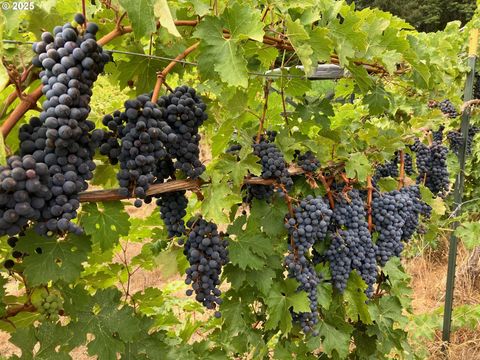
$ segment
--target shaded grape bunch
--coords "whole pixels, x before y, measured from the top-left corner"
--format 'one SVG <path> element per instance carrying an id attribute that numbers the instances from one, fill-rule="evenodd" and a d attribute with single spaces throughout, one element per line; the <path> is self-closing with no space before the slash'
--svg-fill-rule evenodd
<path id="1" fill-rule="evenodd" d="M 378 234 L 376 245 L 376 254 L 377 260 L 380 266 L 384 266 L 389 259 L 393 256 L 399 256 L 403 249 L 402 236 L 402 229 L 406 222 L 400 214 L 399 207 L 407 200 L 396 190 L 389 193 L 381 193 L 374 192 L 372 204 L 372 217 L 375 230 Z"/>
<path id="2" fill-rule="evenodd" d="M 432 137 L 434 142 L 441 143 L 443 142 L 444 135 L 444 131 L 445 127 L 446 126 L 442 125 L 436 131 L 432 131 Z"/>
<path id="3" fill-rule="evenodd" d="M 423 181 L 427 175 L 429 171 L 430 167 L 430 161 L 431 155 L 430 150 L 428 146 L 424 144 L 417 138 L 414 143 L 414 144 L 410 146 L 411 150 L 416 153 L 416 164 L 418 175 L 417 181 Z"/>
<path id="4" fill-rule="evenodd" d="M 298 206 L 293 209 L 293 216 L 287 215 L 285 226 L 290 234 L 293 245 L 290 242 L 288 248 L 289 252 L 285 259 L 285 264 L 288 270 L 288 276 L 295 279 L 299 284 L 298 291 L 306 291 L 310 302 L 310 307 L 311 311 L 298 314 L 294 314 L 293 318 L 298 322 L 305 333 L 313 331 L 313 327 L 317 324 L 319 315 L 318 311 L 317 290 L 317 286 L 320 280 L 316 272 L 310 259 L 310 253 L 315 242 L 326 240 L 325 239 L 332 214 L 332 211 L 320 195 L 315 198 L 309 194 L 305 199 L 301 200 Z"/>
<path id="5" fill-rule="evenodd" d="M 376 254 L 378 263 L 383 267 L 391 257 L 400 255 L 404 247 L 402 241 L 408 241 L 419 228 L 419 216 L 430 217 L 431 208 L 427 204 L 423 202 L 420 195 L 420 191 L 418 186 L 409 186 L 401 189 L 383 193 L 376 192 L 373 194 L 372 209 L 372 217 L 378 237 L 376 244 Z"/>
<path id="6" fill-rule="evenodd" d="M 48 201 L 52 199 L 53 195 L 51 190 L 47 185 L 51 180 L 48 167 L 43 163 L 38 163 L 30 154 L 22 157 L 14 155 L 8 158 L 6 166 L 0 166 L 0 235 L 7 235 L 12 236 L 19 233 L 28 226 L 29 221 L 41 221 L 44 217 L 43 212 Z"/>
<path id="7" fill-rule="evenodd" d="M 229 261 L 228 256 L 228 240 L 224 239 L 224 235 L 218 232 L 217 225 L 207 221 L 200 217 L 190 219 L 187 223 L 188 235 L 185 243 L 184 252 L 190 265 L 186 272 L 186 278 L 185 283 L 192 286 L 192 289 L 187 290 L 186 295 L 191 296 L 195 291 L 195 299 L 208 309 L 212 310 L 222 303 L 221 292 L 218 287 L 220 284 L 220 276 L 223 266 Z M 220 317 L 221 313 L 217 310 L 214 317 Z"/>
<path id="8" fill-rule="evenodd" d="M 438 194 L 443 195 L 448 191 L 450 182 L 449 179 L 449 174 L 447 164 L 448 148 L 442 145 L 437 143 L 433 143 L 430 147 L 430 168 L 425 180 L 425 186 L 431 190 L 433 194 Z"/>
<path id="9" fill-rule="evenodd" d="M 382 178 L 388 177 L 397 178 L 400 174 L 399 170 L 401 159 L 401 155 L 400 151 L 396 151 L 393 158 L 383 164 L 378 165 L 375 170 L 374 176 L 372 178 L 374 185 Z M 407 175 L 413 174 L 413 161 L 411 155 L 407 153 L 404 153 L 404 170 Z"/>
<path id="10" fill-rule="evenodd" d="M 55 322 L 59 320 L 59 313 L 62 309 L 63 305 L 63 299 L 59 295 L 52 293 L 49 294 L 44 291 L 41 295 L 42 298 L 41 303 L 38 309 L 41 315 L 39 319 L 43 321 L 49 320 Z"/>
<path id="11" fill-rule="evenodd" d="M 159 207 L 161 217 L 167 229 L 169 237 L 180 236 L 185 235 L 185 226 L 183 218 L 186 214 L 186 210 L 188 203 L 185 191 L 177 191 L 168 193 L 162 194 L 156 202 Z"/>
<path id="12" fill-rule="evenodd" d="M 164 111 L 164 119 L 171 129 L 169 136 L 169 144 L 167 147 L 168 154 L 173 161 L 175 169 L 180 170 L 187 176 L 193 178 L 197 178 L 205 171 L 205 167 L 199 159 L 199 142 L 201 137 L 198 132 L 199 128 L 208 117 L 206 111 L 206 105 L 197 94 L 195 89 L 189 87 L 184 85 L 176 88 L 171 94 L 160 97 L 157 103 Z"/>
<path id="13" fill-rule="evenodd" d="M 451 131 L 447 133 L 447 138 L 449 141 L 449 146 L 451 151 L 458 156 L 463 143 L 462 135 L 460 131 Z M 474 126 L 470 126 L 468 132 L 467 143 L 466 154 L 471 156 L 473 145 L 473 140 L 475 136 L 480 130 L 480 128 Z"/>
<path id="14" fill-rule="evenodd" d="M 365 204 L 358 190 L 351 190 L 345 195 L 341 195 L 336 203 L 333 213 L 330 231 L 332 241 L 326 253 L 326 256 L 330 263 L 333 281 L 336 288 L 342 293 L 345 289 L 351 270 L 356 270 L 367 285 L 366 294 L 370 298 L 373 294 L 373 286 L 376 281 L 377 272 L 376 255 L 376 247 L 372 241 L 366 218 Z"/>
<path id="15" fill-rule="evenodd" d="M 405 199 L 405 201 L 400 208 L 400 212 L 405 222 L 402 228 L 402 241 L 409 241 L 415 232 L 419 231 L 419 219 L 420 215 L 425 218 L 429 218 L 431 214 L 432 208 L 422 200 L 419 186 L 410 186 L 404 187 L 399 191 Z"/>
<path id="16" fill-rule="evenodd" d="M 112 132 L 105 137 L 106 141 L 99 148 L 111 156 L 113 151 L 114 155 L 118 154 L 117 158 L 109 159 L 114 162 L 118 161 L 120 165 L 120 171 L 116 174 L 120 187 L 120 191 L 123 196 L 129 196 L 131 192 L 137 199 L 134 206 L 141 206 L 142 202 L 138 199 L 144 199 L 149 186 L 154 183 L 156 179 L 155 175 L 159 162 L 167 157 L 167 152 L 164 144 L 168 143 L 170 134 L 174 135 L 168 125 L 163 119 L 163 110 L 151 102 L 148 94 L 142 94 L 135 99 L 127 100 L 124 105 L 125 109 L 123 112 L 117 111 L 111 115 L 107 115 L 103 118 L 103 122 Z M 120 138 L 119 149 L 112 139 L 116 137 Z"/>
<path id="17" fill-rule="evenodd" d="M 316 157 L 311 151 L 308 151 L 302 155 L 299 150 L 295 151 L 295 158 L 297 162 L 298 166 L 299 166 L 306 172 L 315 172 L 319 169 L 320 165 L 319 161 Z"/>
<path id="18" fill-rule="evenodd" d="M 286 162 L 282 153 L 278 147 L 273 142 L 276 136 L 276 132 L 269 132 L 266 137 L 265 135 L 261 136 L 259 143 L 253 143 L 254 154 L 260 158 L 260 162 L 262 166 L 262 171 L 261 176 L 265 179 L 274 179 L 286 186 L 286 190 L 290 189 L 293 183 L 288 171 Z"/>
<path id="19" fill-rule="evenodd" d="M 273 179 L 285 186 L 286 190 L 288 190 L 293 186 L 293 181 L 290 175 L 283 155 L 276 145 L 273 143 L 277 134 L 275 131 L 267 131 L 267 133 L 261 136 L 259 143 L 256 143 L 256 137 L 253 138 L 253 153 L 260 158 L 259 162 L 262 166 L 262 170 L 261 177 L 265 179 Z M 249 184 L 247 187 L 247 194 L 246 199 L 249 203 L 254 198 L 270 202 L 274 192 L 274 185 L 257 185 Z"/>
<path id="20" fill-rule="evenodd" d="M 446 99 L 437 104 L 443 114 L 447 115 L 450 118 L 454 118 L 458 116 L 459 115 L 453 104 L 449 99 Z"/>
<path id="21" fill-rule="evenodd" d="M 389 161 L 387 161 L 383 164 L 379 164 L 375 169 L 375 172 L 372 178 L 373 183 L 375 184 L 382 178 L 388 177 L 397 178 L 399 175 L 398 164 L 396 156 L 395 158 Z"/>
<path id="22" fill-rule="evenodd" d="M 254 199 L 263 200 L 269 203 L 271 202 L 274 194 L 274 185 L 267 185 L 259 184 L 261 185 L 253 184 L 246 184 L 246 195 L 243 200 L 243 201 L 247 203 L 251 203 Z"/>
<path id="23" fill-rule="evenodd" d="M 36 54 L 31 63 L 44 69 L 39 74 L 43 85 L 42 90 L 47 99 L 42 105 L 43 109 L 38 118 L 33 116 L 29 122 L 21 127 L 19 132 L 21 161 L 33 163 L 32 158 L 42 174 L 46 172 L 48 176 L 39 175 L 39 183 L 34 188 L 41 189 L 38 196 L 44 200 L 35 200 L 31 207 L 40 211 L 40 217 L 36 211 L 25 216 L 37 223 L 36 227 L 37 233 L 44 234 L 50 231 L 63 233 L 67 231 L 81 233 L 82 229 L 70 221 L 77 216 L 76 210 L 79 208 L 78 193 L 88 187 L 87 181 L 92 178 L 95 166 L 93 155 L 103 136 L 103 132 L 94 130 L 94 123 L 86 119 L 90 111 L 89 103 L 92 92 L 91 87 L 110 58 L 96 42 L 95 37 L 98 27 L 93 23 L 89 24 L 85 32 L 80 32 L 69 23 L 55 27 L 53 34 L 48 32 L 42 33 L 42 40 L 33 44 L 33 50 Z M 45 185 L 51 194 L 46 194 Z M 22 205 L 25 210 L 20 212 L 27 212 L 27 207 Z M 80 19 L 81 15 L 75 17 Z"/>

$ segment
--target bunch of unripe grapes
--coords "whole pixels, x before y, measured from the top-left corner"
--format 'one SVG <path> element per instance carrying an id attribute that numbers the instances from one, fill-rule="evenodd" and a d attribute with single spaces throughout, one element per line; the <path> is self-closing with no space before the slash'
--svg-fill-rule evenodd
<path id="1" fill-rule="evenodd" d="M 44 321 L 49 320 L 55 322 L 59 320 L 59 313 L 63 308 L 63 300 L 58 294 L 52 293 L 42 292 L 41 296 L 42 298 L 40 305 L 38 307 L 38 311 L 41 315 L 40 317 L 40 321 Z"/>

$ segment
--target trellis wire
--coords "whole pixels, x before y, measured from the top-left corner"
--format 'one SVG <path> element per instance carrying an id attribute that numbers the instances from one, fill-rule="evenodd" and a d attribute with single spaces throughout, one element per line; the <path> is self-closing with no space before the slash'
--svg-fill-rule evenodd
<path id="1" fill-rule="evenodd" d="M 104 49 L 105 52 L 114 53 L 124 55 L 136 56 L 148 58 L 155 60 L 162 61 L 175 62 L 183 64 L 183 65 L 198 66 L 198 63 L 191 62 L 183 60 L 179 60 L 172 58 L 146 54 L 133 52 L 124 51 L 109 49 Z M 274 73 L 248 72 L 246 73 L 249 75 L 270 78 L 275 78 L 296 79 L 294 78 L 303 79 L 307 77 L 300 75 L 278 74 Z M 22 41 L 3 39 L 2 42 L 8 44 L 27 45 L 31 45 L 35 42 L 29 41 Z"/>

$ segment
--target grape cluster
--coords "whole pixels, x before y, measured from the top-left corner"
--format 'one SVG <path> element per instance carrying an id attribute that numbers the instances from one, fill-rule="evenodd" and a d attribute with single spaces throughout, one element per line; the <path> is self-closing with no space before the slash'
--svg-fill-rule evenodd
<path id="1" fill-rule="evenodd" d="M 40 317 L 40 321 L 50 320 L 54 322 L 59 321 L 59 313 L 62 309 L 63 302 L 62 298 L 58 295 L 54 293 L 50 293 L 42 292 L 41 297 L 42 297 L 42 301 L 38 309 L 41 315 Z"/>
<path id="2" fill-rule="evenodd" d="M 460 131 L 451 131 L 447 133 L 447 138 L 449 141 L 450 148 L 454 154 L 458 155 L 463 143 L 463 139 Z M 475 136 L 480 130 L 477 126 L 470 126 L 468 131 L 467 142 L 466 154 L 471 156 L 473 144 L 473 140 Z"/>
<path id="3" fill-rule="evenodd" d="M 0 166 L 0 235 L 7 234 L 11 236 L 19 233 L 27 226 L 29 221 L 39 221 L 45 218 L 46 204 L 52 199 L 53 195 L 48 185 L 51 180 L 49 169 L 45 163 L 38 163 L 30 154 L 22 157 L 18 156 L 10 156 L 7 160 L 6 166 Z"/>
<path id="4" fill-rule="evenodd" d="M 197 178 L 205 171 L 205 167 L 199 159 L 199 142 L 201 137 L 198 132 L 199 128 L 208 117 L 206 111 L 206 105 L 196 93 L 195 89 L 189 87 L 184 85 L 176 88 L 172 93 L 167 96 L 162 96 L 157 103 L 164 111 L 164 119 L 171 128 L 170 140 L 167 149 L 169 155 L 172 160 L 175 159 L 174 165 L 176 169 L 180 170 L 187 176 L 193 178 Z"/>
<path id="5" fill-rule="evenodd" d="M 307 153 L 301 154 L 299 150 L 295 151 L 295 157 L 297 161 L 298 166 L 299 166 L 306 172 L 313 172 L 317 171 L 320 166 L 320 163 L 316 156 L 310 151 L 305 152 Z"/>
<path id="6" fill-rule="evenodd" d="M 293 181 L 290 175 L 283 155 L 278 147 L 274 143 L 277 133 L 276 131 L 267 131 L 267 133 L 262 135 L 259 142 L 256 144 L 256 137 L 253 138 L 254 141 L 253 146 L 254 154 L 260 158 L 260 163 L 262 166 L 262 171 L 261 176 L 265 179 L 274 179 L 280 183 L 288 190 L 292 187 Z M 248 185 L 246 199 L 249 203 L 253 198 L 270 201 L 274 192 L 274 185 Z"/>
<path id="7" fill-rule="evenodd" d="M 429 171 L 430 165 L 430 156 L 431 158 L 430 150 L 428 146 L 424 144 L 417 138 L 414 143 L 410 148 L 416 155 L 416 164 L 419 181 L 424 181 Z"/>
<path id="8" fill-rule="evenodd" d="M 376 167 L 374 175 L 372 179 L 374 185 L 382 178 L 389 177 L 396 178 L 400 175 L 399 171 L 399 167 L 401 159 L 401 155 L 400 151 L 396 151 L 393 158 L 383 164 L 381 164 Z M 407 175 L 413 174 L 413 161 L 411 155 L 407 153 L 404 153 L 404 170 Z"/>
<path id="9" fill-rule="evenodd" d="M 218 232 L 217 227 L 214 223 L 207 221 L 200 217 L 191 219 L 187 222 L 188 232 L 188 236 L 185 243 L 184 252 L 189 262 L 190 266 L 186 271 L 186 278 L 185 283 L 192 286 L 192 289 L 187 290 L 186 295 L 191 296 L 195 291 L 195 299 L 208 309 L 215 309 L 223 300 L 220 298 L 221 292 L 218 286 L 220 283 L 220 275 L 223 267 L 228 261 L 228 240 L 224 238 L 223 234 Z M 221 317 L 221 313 L 217 310 L 214 317 Z"/>
<path id="10" fill-rule="evenodd" d="M 300 203 L 293 211 L 293 216 L 288 215 L 285 224 L 293 242 L 289 244 L 289 253 L 285 259 L 285 264 L 288 270 L 288 276 L 297 280 L 299 283 L 298 291 L 306 291 L 310 301 L 310 312 L 294 314 L 294 319 L 298 322 L 305 333 L 312 331 L 318 320 L 318 315 L 317 286 L 320 280 L 309 258 L 310 253 L 314 243 L 325 240 L 327 233 L 332 211 L 320 195 L 315 198 L 310 195 L 303 199 Z"/>
<path id="11" fill-rule="evenodd" d="M 380 164 L 375 168 L 375 172 L 372 178 L 373 183 L 377 183 L 381 178 L 389 177 L 396 178 L 399 176 L 398 164 L 397 159 L 396 157 L 389 161 L 387 161 L 383 164 Z"/>
<path id="12" fill-rule="evenodd" d="M 430 147 L 430 166 L 429 171 L 425 180 L 425 186 L 431 190 L 433 194 L 443 194 L 447 192 L 449 188 L 450 181 L 449 180 L 449 174 L 447 164 L 448 148 L 442 145 L 437 143 L 433 143 Z"/>
<path id="13" fill-rule="evenodd" d="M 330 246 L 325 255 L 329 259 L 334 284 L 337 289 L 342 292 L 345 290 L 349 275 L 352 270 L 356 270 L 367 285 L 366 294 L 370 298 L 373 294 L 373 286 L 376 281 L 377 272 L 376 253 L 376 247 L 373 242 L 369 231 L 366 216 L 365 206 L 359 191 L 357 190 L 351 190 L 345 195 L 341 195 L 336 204 L 333 213 L 332 219 L 333 219 L 330 230 L 332 241 Z"/>
<path id="14" fill-rule="evenodd" d="M 437 104 L 443 114 L 447 115 L 450 118 L 454 118 L 458 116 L 459 115 L 453 104 L 449 99 L 446 99 Z"/>
<path id="15" fill-rule="evenodd" d="M 373 194 L 372 209 L 372 217 L 378 237 L 376 244 L 376 251 L 377 261 L 383 267 L 392 256 L 400 256 L 404 246 L 402 241 L 408 241 L 418 228 L 419 222 L 419 215 L 428 216 L 430 215 L 431 208 L 421 200 L 419 186 L 410 186 L 397 190 L 391 191 L 387 193 L 380 193 L 376 192 Z"/>
<path id="16" fill-rule="evenodd" d="M 185 234 L 185 227 L 183 218 L 186 214 L 186 209 L 188 204 L 188 200 L 185 195 L 186 191 L 176 191 L 178 192 L 173 192 L 162 194 L 156 202 L 160 209 L 160 213 L 168 232 L 168 237 L 180 236 Z"/>
<path id="17" fill-rule="evenodd" d="M 38 117 L 32 117 L 29 122 L 19 129 L 20 149 L 20 156 L 13 156 L 9 158 L 6 166 L 1 167 L 0 211 L 2 215 L 0 222 L 0 234 L 16 234 L 28 225 L 29 220 L 37 222 L 36 229 L 38 233 L 44 234 L 50 231 L 62 233 L 68 231 L 82 233 L 81 228 L 71 222 L 79 206 L 78 193 L 86 189 L 94 168 L 93 156 L 102 136 L 101 132 L 93 132 L 95 124 L 87 119 L 90 109 L 89 104 L 92 93 L 91 88 L 105 64 L 111 59 L 96 42 L 95 37 L 98 27 L 93 22 L 88 25 L 85 33 L 81 33 L 69 23 L 55 27 L 54 34 L 47 32 L 42 33 L 42 41 L 34 43 L 33 50 L 37 54 L 32 61 L 34 65 L 42 67 L 40 77 L 43 84 L 42 90 L 48 99 L 42 104 L 43 110 Z M 84 17 L 76 16 L 79 21 Z"/>
<path id="18" fill-rule="evenodd" d="M 254 154 L 260 157 L 260 162 L 262 166 L 262 178 L 267 179 L 276 179 L 288 189 L 294 184 L 289 174 L 286 162 L 283 155 L 278 147 L 273 143 L 276 136 L 276 132 L 270 132 L 265 136 L 261 136 L 259 143 L 254 142 L 253 144 Z"/>
<path id="19" fill-rule="evenodd" d="M 441 125 L 436 131 L 432 131 L 432 137 L 434 142 L 441 143 L 443 142 L 445 126 L 443 125 Z"/>
<path id="20" fill-rule="evenodd" d="M 112 163 L 120 162 L 120 170 L 117 174 L 121 194 L 128 197 L 132 191 L 136 198 L 135 205 L 140 206 L 150 185 L 156 181 L 154 174 L 157 170 L 158 163 L 167 157 L 167 152 L 164 144 L 174 141 L 175 135 L 163 119 L 163 110 L 150 101 L 150 97 L 144 94 L 135 99 L 127 100 L 124 105 L 126 110 L 122 112 L 117 111 L 110 115 L 103 116 L 103 124 L 112 131 L 104 137 L 104 141 L 100 148 L 101 153 L 108 155 Z M 114 142 L 118 137 L 120 141 L 119 146 Z"/>
<path id="21" fill-rule="evenodd" d="M 433 194 L 438 194 L 443 195 L 448 191 L 450 182 L 449 181 L 449 174 L 447 164 L 448 149 L 440 143 L 435 142 L 430 146 L 425 145 L 417 138 L 411 148 L 416 154 L 416 162 L 418 175 L 417 179 L 417 183 L 423 183 L 431 190 Z"/>

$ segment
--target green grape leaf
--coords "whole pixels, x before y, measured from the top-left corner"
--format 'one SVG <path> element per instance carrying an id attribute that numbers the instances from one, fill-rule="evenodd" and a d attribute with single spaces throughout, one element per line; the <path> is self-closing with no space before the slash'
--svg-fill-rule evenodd
<path id="1" fill-rule="evenodd" d="M 105 189 L 114 188 L 119 185 L 116 178 L 116 174 L 118 170 L 116 167 L 106 163 L 102 163 L 97 165 L 94 172 L 94 176 L 92 180 L 92 185 L 100 185 Z"/>
<path id="2" fill-rule="evenodd" d="M 332 283 L 322 282 L 317 288 L 317 297 L 319 305 L 326 310 L 328 310 L 331 304 L 333 292 Z"/>
<path id="3" fill-rule="evenodd" d="M 25 267 L 24 274 L 30 286 L 34 286 L 42 284 L 46 284 L 51 281 L 55 282 L 61 280 L 68 282 L 72 282 L 77 279 L 83 269 L 82 263 L 87 260 L 87 255 L 91 248 L 91 239 L 87 236 L 78 236 L 70 234 L 64 239 L 57 239 L 53 237 L 40 236 L 29 230 L 27 237 L 28 241 L 19 241 L 16 246 L 16 250 L 30 254 L 24 258 L 23 263 Z M 36 251 L 37 248 L 43 249 L 39 255 Z"/>
<path id="4" fill-rule="evenodd" d="M 346 163 L 345 168 L 348 178 L 358 178 L 358 180 L 362 181 L 366 180 L 367 175 L 371 173 L 371 165 L 364 153 L 352 153 Z"/>
<path id="5" fill-rule="evenodd" d="M 201 73 L 205 69 L 214 69 L 219 75 L 222 81 L 230 86 L 247 88 L 248 84 L 247 62 L 244 56 L 243 49 L 232 39 L 225 39 L 223 36 L 223 28 L 220 21 L 216 18 L 210 18 L 208 17 L 197 26 L 195 36 L 203 40 L 198 58 L 199 66 Z"/>
<path id="6" fill-rule="evenodd" d="M 383 88 L 379 87 L 375 87 L 371 92 L 364 97 L 364 102 L 369 106 L 370 114 L 375 115 L 381 114 L 388 110 L 390 105 L 389 95 Z"/>
<path id="7" fill-rule="evenodd" d="M 462 241 L 465 246 L 468 250 L 472 250 L 476 247 L 480 245 L 480 240 L 478 235 L 480 232 L 480 223 L 476 222 L 466 222 L 468 223 L 463 223 L 456 229 L 455 233 Z"/>
<path id="8" fill-rule="evenodd" d="M 181 37 L 180 33 L 179 33 L 173 20 L 171 12 L 166 0 L 155 0 L 154 12 L 155 16 L 159 19 L 161 25 L 166 28 L 169 33 L 177 37 Z"/>
<path id="9" fill-rule="evenodd" d="M 319 336 L 323 339 L 322 342 L 323 347 L 326 354 L 333 357 L 334 352 L 338 354 L 338 358 L 344 359 L 348 356 L 349 352 L 350 343 L 351 331 L 348 327 L 344 328 L 337 326 L 332 325 L 326 322 L 321 322 L 319 332 Z"/>
<path id="10" fill-rule="evenodd" d="M 260 11 L 240 2 L 236 2 L 232 5 L 227 7 L 221 17 L 224 23 L 224 25 L 229 31 L 232 39 L 241 40 L 252 39 L 262 43 L 264 34 L 263 25 L 260 20 L 261 19 L 261 15 Z"/>
<path id="11" fill-rule="evenodd" d="M 368 299 L 364 292 L 367 286 L 363 280 L 360 276 L 356 271 L 352 271 L 348 280 L 347 287 L 344 293 L 344 297 L 346 304 L 346 308 L 347 316 L 354 321 L 360 320 L 366 324 L 371 324 L 372 320 L 367 307 L 366 303 Z"/>
<path id="12" fill-rule="evenodd" d="M 231 187 L 226 183 L 222 182 L 220 183 L 212 183 L 203 190 L 205 198 L 201 205 L 202 213 L 205 218 L 218 224 L 225 223 L 229 223 L 229 219 L 228 214 L 232 206 L 241 202 L 241 197 L 238 193 L 234 193 Z"/>
<path id="13" fill-rule="evenodd" d="M 258 226 L 253 219 L 248 221 L 246 228 L 242 227 L 245 223 L 245 217 L 238 217 L 228 229 L 229 234 L 236 236 L 236 239 L 232 238 L 229 243 L 229 257 L 232 264 L 237 265 L 244 270 L 247 268 L 258 270 L 264 266 L 266 258 L 274 254 L 273 245 L 271 239 L 267 237 L 262 233 L 258 231 Z"/>
<path id="14" fill-rule="evenodd" d="M 87 346 L 89 355 L 97 355 L 100 359 L 113 360 L 117 359 L 117 352 L 122 352 L 125 348 L 125 343 L 133 340 L 141 326 L 141 320 L 135 317 L 132 308 L 125 306 L 119 308 L 121 297 L 121 293 L 116 289 L 111 288 L 103 290 L 98 290 L 92 298 L 82 291 L 79 297 L 77 291 L 71 293 L 72 297 L 67 300 L 72 302 L 71 306 L 75 309 L 75 313 L 77 317 L 76 321 L 69 324 L 68 329 L 75 335 L 71 340 L 72 345 L 83 344 L 87 338 L 87 334 L 92 334 L 95 338 L 88 342 Z"/>
<path id="15" fill-rule="evenodd" d="M 82 208 L 82 215 L 80 223 L 85 228 L 85 233 L 91 236 L 93 242 L 100 244 L 102 251 L 108 250 L 118 244 L 119 238 L 128 234 L 130 229 L 129 215 L 125 212 L 123 204 L 119 201 L 114 202 L 94 203 L 85 204 Z"/>
<path id="16" fill-rule="evenodd" d="M 275 283 L 271 289 L 269 294 L 265 301 L 268 307 L 267 311 L 268 317 L 265 327 L 266 330 L 270 330 L 278 328 L 285 334 L 289 332 L 292 328 L 292 319 L 290 311 L 291 307 L 295 313 L 310 311 L 309 300 L 306 292 L 303 291 L 297 292 L 298 283 L 292 279 L 288 279 L 283 283 Z"/>
<path id="17" fill-rule="evenodd" d="M 258 288 L 264 295 L 268 295 L 270 289 L 276 276 L 275 271 L 267 267 L 265 267 L 258 271 L 248 271 L 246 275 L 246 279 L 249 284 L 253 287 Z"/>
<path id="18" fill-rule="evenodd" d="M 155 4 L 155 0 L 119 0 L 120 5 L 126 10 L 133 27 L 135 36 L 139 38 L 147 36 L 156 31 L 156 23 L 154 9 Z"/>
<path id="19" fill-rule="evenodd" d="M 268 204 L 267 202 L 256 199 L 254 199 L 251 206 L 251 221 L 255 222 L 268 236 L 274 239 L 279 238 L 287 233 L 284 224 L 284 218 L 288 211 L 287 205 L 283 202 L 277 202 L 274 204 Z"/>

